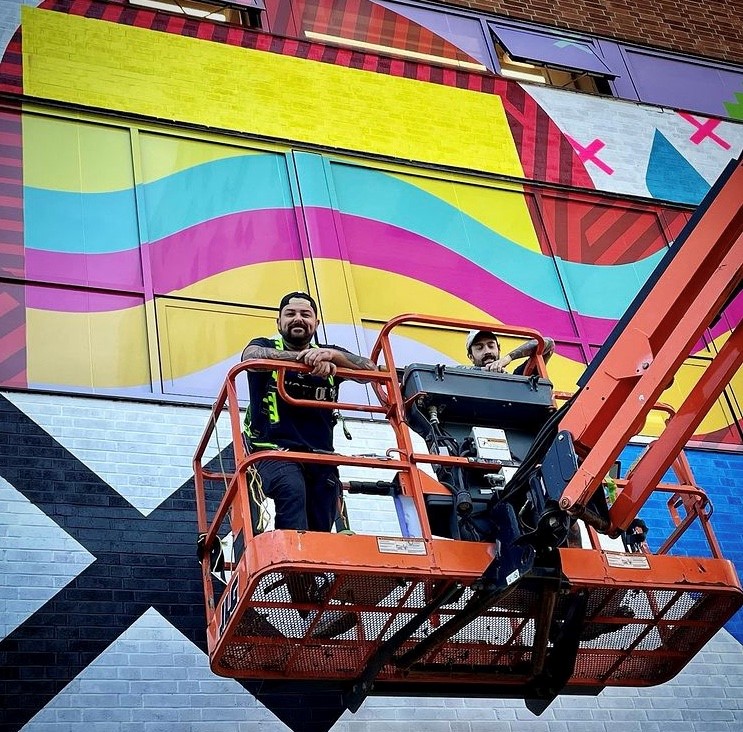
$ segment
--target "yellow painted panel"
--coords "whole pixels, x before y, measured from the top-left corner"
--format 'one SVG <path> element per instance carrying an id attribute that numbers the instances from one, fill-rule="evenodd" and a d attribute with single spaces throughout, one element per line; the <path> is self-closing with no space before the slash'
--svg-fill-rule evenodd
<path id="1" fill-rule="evenodd" d="M 450 181 L 427 177 L 398 174 L 397 177 L 449 203 L 463 213 L 510 240 L 530 250 L 542 253 L 522 188 L 514 185 L 511 190 L 496 189 L 468 183 Z"/>
<path id="2" fill-rule="evenodd" d="M 88 313 L 53 312 L 29 308 L 26 312 L 27 335 L 28 379 L 30 383 L 100 389 L 123 387 L 150 386 L 150 380 L 144 306 L 113 311 Z"/>
<path id="3" fill-rule="evenodd" d="M 448 317 L 458 317 L 476 320 L 486 320 L 499 321 L 473 305 L 426 283 L 398 274 L 360 265 L 351 265 L 354 290 L 358 299 L 361 317 L 384 322 L 403 313 L 444 314 Z"/>
<path id="4" fill-rule="evenodd" d="M 276 331 L 275 314 L 258 311 L 252 308 L 193 302 L 160 297 L 156 303 L 163 376 L 166 388 L 180 377 L 196 373 L 241 353 L 245 345 L 254 337 L 269 336 Z"/>
<path id="5" fill-rule="evenodd" d="M 25 185 L 51 190 L 97 193 L 127 189 L 133 186 L 132 158 L 129 131 L 125 129 L 89 124 L 78 121 L 24 114 L 22 118 L 23 132 L 23 164 Z"/>
<path id="6" fill-rule="evenodd" d="M 400 158 L 519 176 L 523 173 L 499 96 L 220 44 L 24 6 L 22 10 L 24 92 L 33 96 L 93 106 L 351 150 L 360 150 Z"/>
<path id="7" fill-rule="evenodd" d="M 349 288 L 351 284 L 347 279 L 350 265 L 339 260 L 326 258 L 318 258 L 304 262 L 308 271 L 314 271 L 314 280 L 317 286 L 322 310 L 322 318 L 326 323 L 345 324 L 352 324 L 354 320 L 349 299 Z"/>

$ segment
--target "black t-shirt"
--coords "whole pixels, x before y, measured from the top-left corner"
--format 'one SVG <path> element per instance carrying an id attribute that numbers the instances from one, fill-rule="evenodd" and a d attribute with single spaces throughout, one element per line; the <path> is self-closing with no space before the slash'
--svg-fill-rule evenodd
<path id="1" fill-rule="evenodd" d="M 333 429 L 335 422 L 332 409 L 319 407 L 301 407 L 290 404 L 279 398 L 276 382 L 269 371 L 247 371 L 248 378 L 250 405 L 250 429 L 248 435 L 254 449 L 270 449 L 271 445 L 296 450 L 333 450 Z M 294 398 L 333 402 L 337 401 L 338 387 L 343 380 L 336 376 L 326 379 L 308 374 L 287 370 L 285 374 L 285 384 L 288 395 Z M 248 345 L 277 348 L 275 339 L 262 337 L 251 340 Z M 348 353 L 346 349 L 334 345 L 320 344 L 319 348 L 330 348 Z"/>

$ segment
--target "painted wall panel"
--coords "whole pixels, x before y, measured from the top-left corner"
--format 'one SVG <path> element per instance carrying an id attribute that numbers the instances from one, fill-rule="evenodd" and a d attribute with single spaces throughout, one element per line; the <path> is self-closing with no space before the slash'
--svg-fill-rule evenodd
<path id="1" fill-rule="evenodd" d="M 24 188 L 23 192 L 25 259 L 25 274 L 29 279 L 96 287 L 108 287 L 141 292 L 143 286 L 129 130 L 62 119 L 23 115 L 23 136 L 26 148 L 23 160 Z"/>
<path id="2" fill-rule="evenodd" d="M 323 339 L 363 353 L 371 346 L 365 321 L 381 322 L 402 312 L 441 312 L 534 328 L 569 347 L 553 361 L 552 374 L 559 389 L 571 389 L 583 362 L 567 356 L 604 340 L 686 217 L 674 209 L 624 204 L 553 190 L 523 190 L 521 186 L 399 167 L 383 169 L 312 153 L 271 150 L 179 136 L 29 115 L 30 146 L 48 123 L 75 143 L 66 165 L 45 170 L 38 150 L 28 156 L 28 181 L 46 185 L 49 196 L 80 185 L 82 169 L 93 198 L 100 189 L 133 181 L 121 191 L 133 202 L 129 226 L 144 243 L 121 251 L 88 251 L 86 229 L 71 229 L 68 238 L 75 266 L 65 269 L 65 252 L 44 252 L 27 245 L 24 254 L 31 275 L 41 276 L 41 260 L 50 283 L 64 284 L 79 273 L 110 272 L 109 282 L 125 276 L 127 260 L 143 268 L 143 284 L 119 286 L 109 294 L 53 289 L 7 289 L 9 315 L 4 322 L 15 361 L 29 365 L 29 385 L 142 394 L 163 393 L 196 398 L 213 396 L 221 371 L 237 358 L 247 338 L 240 318 L 216 316 L 232 307 L 263 307 L 271 314 L 284 291 L 309 288 L 320 297 Z M 120 331 L 137 354 L 122 372 L 114 349 L 109 349 L 105 367 L 93 367 L 89 328 L 100 338 L 106 323 Z M 62 378 L 54 374 L 49 349 L 62 335 L 61 353 L 73 353 Z M 48 226 L 43 207 L 25 206 L 26 232 Z M 458 361 L 464 356 L 453 343 L 440 349 L 431 341 L 420 347 L 439 351 L 436 360 Z M 705 423 L 708 432 L 718 434 L 737 413 L 729 408 Z M 179 299 L 176 309 L 151 310 L 151 303 L 162 295 Z M 97 155 L 110 134 L 115 158 Z M 17 370 L 9 369 L 6 384 L 25 383 Z M 133 288 L 143 292 L 130 306 L 122 305 Z M 732 326 L 727 318 L 714 335 L 722 337 Z M 167 313 L 179 316 L 171 334 Z M 34 354 L 27 345 L 45 344 Z"/>
<path id="3" fill-rule="evenodd" d="M 26 286 L 27 375 L 29 386 L 38 388 L 93 391 L 115 390 L 134 396 L 146 396 L 152 394 L 148 354 L 147 331 L 143 299 L 139 297 L 77 290 Z"/>
<path id="4" fill-rule="evenodd" d="M 741 119 L 727 107 L 735 104 L 736 95 L 743 94 L 743 73 L 715 67 L 712 63 L 695 62 L 663 57 L 656 52 L 641 49 L 625 48 L 624 55 L 639 97 L 646 102 L 685 109 L 722 117 L 729 116 Z"/>
<path id="5" fill-rule="evenodd" d="M 170 298 L 158 298 L 156 302 L 159 330 L 159 345 L 162 358 L 162 371 L 163 389 L 165 393 L 187 396 L 200 396 L 215 399 L 229 369 L 239 361 L 243 348 L 254 337 L 270 335 L 276 331 L 275 317 L 271 314 L 250 308 L 203 302 L 195 302 Z M 247 394 L 241 389 L 240 398 L 247 399 Z M 245 385 L 241 379 L 241 387 Z"/>

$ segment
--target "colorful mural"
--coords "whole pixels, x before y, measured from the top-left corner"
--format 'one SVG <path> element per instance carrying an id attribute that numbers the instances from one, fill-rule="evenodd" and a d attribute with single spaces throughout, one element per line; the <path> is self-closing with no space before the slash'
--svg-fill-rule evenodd
<path id="1" fill-rule="evenodd" d="M 524 191 L 520 185 L 495 184 L 454 176 L 429 177 L 395 168 L 377 168 L 314 154 L 253 149 L 141 131 L 134 155 L 128 130 L 25 114 L 23 135 L 30 152 L 24 159 L 25 274 L 32 283 L 24 287 L 28 386 L 144 395 L 152 393 L 211 396 L 249 337 L 273 329 L 271 311 L 283 290 L 316 286 L 329 339 L 355 347 L 370 348 L 379 323 L 401 312 L 435 312 L 534 328 L 557 339 L 561 346 L 550 370 L 557 386 L 569 391 L 595 348 L 603 341 L 666 249 L 666 237 L 659 210 L 608 207 L 603 199 L 560 197 L 556 191 Z M 423 345 L 428 359 L 456 364 L 463 356 L 460 340 L 418 332 L 399 344 L 401 362 L 419 359 Z M 548 217 L 556 203 L 594 225 L 585 229 L 587 261 L 553 256 L 561 241 L 559 220 Z M 601 242 L 614 225 L 628 234 L 614 239 L 613 263 L 597 263 Z M 721 405 L 703 424 L 704 434 L 722 430 L 729 421 Z M 64 155 L 47 156 L 48 140 L 65 140 Z M 677 399 L 693 384 L 692 371 L 675 386 Z M 551 224 L 540 228 L 535 209 Z M 147 322 L 154 315 L 157 333 Z"/>
<path id="2" fill-rule="evenodd" d="M 390 0 L 266 0 L 274 35 L 134 7 L 124 0 L 5 0 L 0 3 L 0 94 L 0 196 L 0 537 L 5 538 L 0 586 L 1 728 L 31 732 L 65 729 L 251 729 L 260 726 L 326 731 L 343 712 L 338 689 L 246 683 L 214 677 L 207 665 L 190 458 L 218 386 L 250 337 L 274 332 L 278 297 L 292 288 L 311 291 L 320 301 L 323 339 L 367 354 L 384 320 L 404 312 L 428 312 L 535 328 L 558 342 L 548 370 L 558 389 L 569 390 L 729 159 L 743 150 L 743 124 L 668 109 L 510 82 L 481 69 L 492 61 L 492 44 L 473 12 L 442 25 L 441 14 Z M 559 698 L 538 722 L 514 699 L 370 698 L 354 721 L 339 721 L 337 730 L 388 723 L 413 730 L 535 725 L 546 731 L 589 724 L 607 732 L 621 719 L 630 731 L 677 724 L 691 730 L 739 728 L 743 618 L 740 613 L 676 680 L 657 689 L 613 689 L 597 697 Z M 703 422 L 696 437 L 733 449 L 690 451 L 697 478 L 715 503 L 715 527 L 724 555 L 743 568 L 739 523 L 743 430 L 743 373 L 738 375 Z M 462 363 L 464 334 L 403 328 L 393 342 L 397 362 Z M 743 316 L 743 293 L 704 337 L 663 399 L 678 405 Z M 395 536 L 395 510 L 378 499 L 350 512 L 357 532 Z M 383 453 L 389 446 L 382 422 L 356 421 L 342 451 Z M 209 447 L 214 469 L 231 456 L 227 438 Z M 652 528 L 669 519 L 666 505 L 642 509 Z M 641 449 L 629 446 L 622 456 L 626 469 Z M 743 119 L 740 93 L 728 116 Z"/>
<path id="3" fill-rule="evenodd" d="M 490 76 L 279 39 L 236 28 L 220 34 L 220 26 L 92 0 L 50 1 L 22 11 L 24 91 L 34 96 L 238 131 L 384 157 L 389 162 L 363 163 L 348 157 L 302 153 L 287 143 L 260 146 L 119 123 L 51 118 L 41 114 L 5 115 L 17 131 L 3 138 L 12 157 L 24 163 L 8 170 L 16 243 L 4 248 L 9 284 L 0 323 L 12 356 L 0 364 L 2 384 L 89 392 L 208 397 L 249 336 L 272 329 L 271 309 L 285 287 L 314 288 L 321 300 L 327 337 L 354 348 L 369 348 L 379 323 L 400 312 L 428 310 L 533 327 L 556 338 L 560 347 L 552 368 L 557 385 L 569 390 L 687 218 L 729 158 L 743 148 L 743 125 L 552 89 L 520 85 Z M 717 440 L 740 441 L 738 405 L 732 397 L 720 403 L 702 429 Z M 459 342 L 416 334 L 400 345 L 407 359 L 425 345 L 427 357 L 453 363 L 462 359 Z M 732 312 L 697 350 L 700 366 L 737 320 Z M 7 38 L 3 82 L 11 85 L 18 66 L 19 33 Z M 620 201 L 588 193 L 590 189 L 645 198 L 646 202 Z M 699 371 L 691 368 L 669 400 L 677 402 Z M 450 169 L 434 173 L 396 162 L 403 158 Z M 316 15 L 313 21 L 334 29 L 342 17 Z M 198 48 L 214 62 L 190 66 Z M 573 188 L 530 188 L 530 181 Z M 185 37 L 195 30 L 215 44 Z M 379 33 L 401 34 L 378 22 Z M 682 206 L 654 204 L 653 197 Z M 218 82 L 208 69 L 221 69 Z"/>

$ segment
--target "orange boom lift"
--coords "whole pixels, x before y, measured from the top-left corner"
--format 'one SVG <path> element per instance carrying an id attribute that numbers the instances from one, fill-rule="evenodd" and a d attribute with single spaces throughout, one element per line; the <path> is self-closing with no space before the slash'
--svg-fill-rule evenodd
<path id="1" fill-rule="evenodd" d="M 328 408 L 384 415 L 394 434 L 395 446 L 379 457 L 273 451 L 247 454 L 235 382 L 250 367 L 277 370 L 280 396 L 290 402 L 284 386 L 285 361 L 243 362 L 229 372 L 195 456 L 194 466 L 211 669 L 217 674 L 254 680 L 331 681 L 345 688 L 345 705 L 354 712 L 371 691 L 384 694 L 520 697 L 538 714 L 560 693 L 597 693 L 606 686 L 648 686 L 665 682 L 678 673 L 743 604 L 743 592 L 732 564 L 723 557 L 710 524 L 711 504 L 695 482 L 681 449 L 743 361 L 743 327 L 739 323 L 678 411 L 666 410 L 666 428 L 618 485 L 614 503 L 606 500 L 604 486 L 618 455 L 637 432 L 703 332 L 741 289 L 743 266 L 743 163 L 733 162 L 635 300 L 579 383 L 579 391 L 558 407 L 544 368 L 542 335 L 528 329 L 496 326 L 497 332 L 536 339 L 539 347 L 522 377 L 415 363 L 397 373 L 389 333 L 403 323 L 493 330 L 493 324 L 419 315 L 398 316 L 383 327 L 371 355 L 380 371 L 338 373 L 372 383 L 378 404 L 330 403 Z M 330 464 L 383 472 L 383 479 L 347 482 L 344 489 L 393 499 L 400 522 L 399 536 L 256 530 L 249 499 L 255 462 L 264 458 Z M 654 553 L 645 542 L 638 513 L 653 493 L 666 493 L 672 528 Z M 235 459 L 204 467 L 205 452 L 226 409 Z M 689 557 L 678 553 L 680 536 L 691 524 L 700 527 L 708 543 L 707 557 Z M 601 536 L 625 538 L 625 549 L 603 549 Z M 425 438 L 428 451 L 415 451 L 411 428 Z M 306 587 L 305 602 L 292 600 L 291 585 Z M 577 518 L 587 527 L 587 541 L 575 541 Z M 679 483 L 660 482 L 670 467 Z M 336 617 L 344 621 L 328 633 Z"/>

